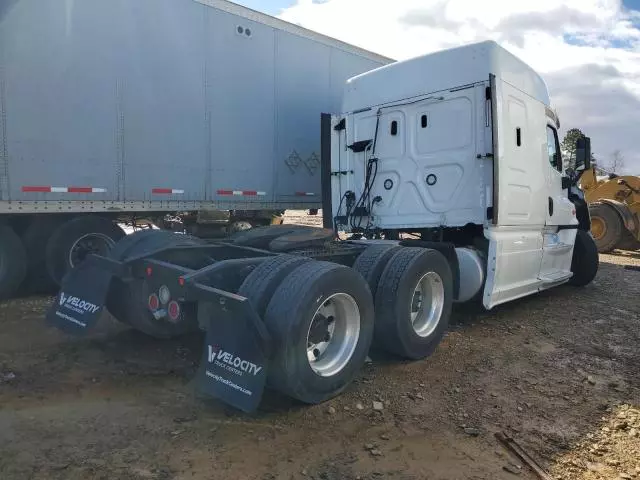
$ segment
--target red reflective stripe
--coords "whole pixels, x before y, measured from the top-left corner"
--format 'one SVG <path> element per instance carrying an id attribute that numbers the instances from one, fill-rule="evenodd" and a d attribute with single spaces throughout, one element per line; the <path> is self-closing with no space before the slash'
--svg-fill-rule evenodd
<path id="1" fill-rule="evenodd" d="M 153 188 L 152 191 L 153 194 L 170 194 L 172 193 L 172 189 L 170 188 Z"/>
<path id="2" fill-rule="evenodd" d="M 231 190 L 217 190 L 217 194 L 220 195 L 233 195 L 233 191 Z"/>
<path id="3" fill-rule="evenodd" d="M 246 196 L 257 196 L 257 191 L 243 191 L 242 194 Z"/>
<path id="4" fill-rule="evenodd" d="M 23 186 L 22 188 L 22 192 L 49 192 L 51 191 L 51 187 L 39 186 Z"/>
<path id="5" fill-rule="evenodd" d="M 90 187 L 68 187 L 68 193 L 92 193 L 92 188 Z"/>

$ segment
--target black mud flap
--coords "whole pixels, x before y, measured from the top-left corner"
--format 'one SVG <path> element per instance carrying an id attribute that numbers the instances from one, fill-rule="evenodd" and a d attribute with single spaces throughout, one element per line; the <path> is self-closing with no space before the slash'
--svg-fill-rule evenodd
<path id="1" fill-rule="evenodd" d="M 46 318 L 48 323 L 67 333 L 78 335 L 82 334 L 93 327 L 102 314 L 113 274 L 111 268 L 105 268 L 104 259 L 91 256 L 84 262 L 69 272 L 63 280 L 61 289 L 48 313 Z"/>
<path id="2" fill-rule="evenodd" d="M 198 389 L 207 394 L 213 396 L 234 407 L 249 413 L 256 410 L 261 400 L 266 381 L 270 342 L 269 335 L 264 325 L 247 300 L 242 297 L 217 290 L 221 295 L 214 301 L 208 301 L 206 307 L 210 314 L 207 322 L 205 343 L 201 362 L 195 379 Z"/>

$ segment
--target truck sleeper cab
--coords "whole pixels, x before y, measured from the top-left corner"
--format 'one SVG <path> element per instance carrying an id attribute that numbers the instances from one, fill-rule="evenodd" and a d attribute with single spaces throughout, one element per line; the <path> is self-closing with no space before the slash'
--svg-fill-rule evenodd
<path id="1" fill-rule="evenodd" d="M 333 218 L 341 228 L 360 233 L 382 233 L 385 237 L 396 236 L 398 232 L 412 233 L 422 238 L 451 240 L 456 247 L 475 248 L 488 242 L 481 257 L 488 265 L 485 285 L 475 276 L 469 290 L 483 291 L 483 304 L 488 308 L 566 282 L 572 277 L 571 260 L 578 224 L 575 206 L 568 196 L 568 182 L 564 183 L 558 135 L 559 121 L 551 108 L 546 86 L 536 72 L 494 42 L 485 42 L 436 53 L 380 68 L 349 80 L 344 104 L 345 114 L 332 117 L 331 170 Z"/>
<path id="2" fill-rule="evenodd" d="M 320 403 L 344 391 L 364 364 L 370 345 L 413 360 L 430 356 L 445 334 L 454 301 L 482 304 L 488 308 L 565 282 L 586 286 L 598 271 L 598 254 L 589 230 L 588 210 L 577 186 L 578 170 L 588 168 L 590 141 L 581 138 L 575 170 L 562 175 L 557 133 L 558 119 L 550 108 L 545 84 L 535 72 L 493 42 L 484 42 L 387 66 L 348 80 L 342 115 L 321 115 L 321 151 L 324 229 L 286 225 L 264 227 L 236 233 L 227 240 L 210 243 L 184 235 L 150 231 L 135 233 L 118 242 L 107 257 L 94 255 L 69 273 L 47 319 L 66 332 L 82 333 L 92 326 L 105 308 L 117 319 L 152 336 L 166 338 L 202 328 L 207 331 L 197 381 L 202 390 L 244 411 L 256 410 L 266 385 L 306 403 Z"/>

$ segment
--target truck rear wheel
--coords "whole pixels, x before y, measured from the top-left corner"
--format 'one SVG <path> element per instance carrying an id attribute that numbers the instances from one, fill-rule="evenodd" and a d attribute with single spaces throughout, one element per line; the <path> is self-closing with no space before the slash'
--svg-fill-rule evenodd
<path id="1" fill-rule="evenodd" d="M 256 312 L 262 318 L 274 293 L 283 280 L 294 270 L 303 263 L 311 261 L 309 258 L 286 255 L 277 255 L 266 260 L 251 272 L 246 278 L 240 287 L 237 293 L 242 296 L 247 297 L 253 306 Z"/>
<path id="2" fill-rule="evenodd" d="M 86 256 L 92 253 L 107 256 L 109 252 L 116 242 L 125 236 L 123 230 L 108 218 L 91 215 L 76 217 L 65 222 L 56 229 L 48 241 L 46 249 L 46 256 L 47 268 L 52 279 L 59 285 L 68 271 L 83 261 Z"/>
<path id="3" fill-rule="evenodd" d="M 267 383 L 272 387 L 305 403 L 320 403 L 340 393 L 353 379 L 364 363 L 372 340 L 374 314 L 372 297 L 366 283 L 359 274 L 350 268 L 328 262 L 312 261 L 301 265 L 285 278 L 270 301 L 264 319 L 265 323 L 274 341 L 274 351 Z"/>
<path id="4" fill-rule="evenodd" d="M 590 283 L 595 277 L 597 273 L 599 265 L 599 259 L 598 250 L 595 242 L 590 233 L 582 230 L 578 230 L 575 241 L 571 267 L 573 275 L 568 283 L 575 286 L 584 286 Z"/>
<path id="5" fill-rule="evenodd" d="M 376 299 L 375 344 L 392 353 L 411 359 L 421 359 L 431 354 L 439 343 L 447 329 L 451 312 L 453 296 L 453 285 L 451 268 L 445 257 L 439 251 L 428 249 L 403 247 L 392 256 L 382 274 L 377 288 Z"/>
<path id="6" fill-rule="evenodd" d="M 0 299 L 7 299 L 12 297 L 17 291 L 25 278 L 27 271 L 27 258 L 24 246 L 21 240 L 11 227 L 4 225 L 0 225 Z"/>
<path id="7" fill-rule="evenodd" d="M 620 217 L 613 207 L 600 203 L 589 205 L 589 211 L 591 218 L 591 231 L 599 252 L 606 253 L 613 250 L 621 239 L 624 226 Z"/>
<path id="8" fill-rule="evenodd" d="M 384 244 L 380 245 L 372 245 L 359 255 L 353 266 L 356 271 L 361 274 L 369 286 L 372 294 L 375 298 L 379 280 L 385 267 L 391 258 L 401 247 L 395 245 Z"/>

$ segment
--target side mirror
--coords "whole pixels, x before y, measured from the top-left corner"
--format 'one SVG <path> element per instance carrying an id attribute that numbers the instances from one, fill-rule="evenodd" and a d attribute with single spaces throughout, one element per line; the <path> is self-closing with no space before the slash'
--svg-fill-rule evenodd
<path id="1" fill-rule="evenodd" d="M 590 137 L 582 137 L 577 139 L 576 144 L 576 156 L 575 167 L 576 171 L 588 170 L 591 166 L 591 152 Z"/>

